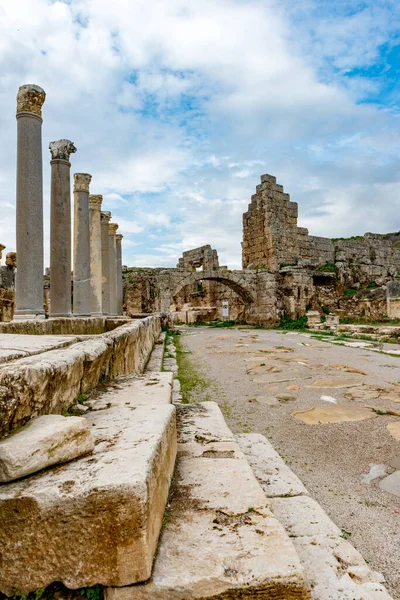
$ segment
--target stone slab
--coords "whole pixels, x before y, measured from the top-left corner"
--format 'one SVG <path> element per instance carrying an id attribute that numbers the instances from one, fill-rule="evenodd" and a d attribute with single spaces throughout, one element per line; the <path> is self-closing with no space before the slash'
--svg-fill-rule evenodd
<path id="1" fill-rule="evenodd" d="M 0 441 L 0 482 L 7 482 L 12 481 L 54 465 L 67 462 L 82 455 L 90 453 L 94 450 L 94 441 L 85 419 L 80 417 L 66 417 L 59 415 L 45 415 L 32 420 L 21 429 Z"/>
<path id="2" fill-rule="evenodd" d="M 296 537 L 322 535 L 333 535 L 340 536 L 341 533 L 339 529 L 331 520 L 326 513 L 315 500 L 307 496 L 298 496 L 289 498 L 275 498 L 271 500 L 271 506 L 274 513 L 288 533 L 290 537 Z"/>
<path id="3" fill-rule="evenodd" d="M 269 498 L 286 496 L 296 496 L 308 493 L 304 485 L 285 463 L 265 437 L 261 434 L 254 433 L 250 434 L 241 434 L 236 436 L 237 441 L 240 448 L 245 455 L 257 478 L 265 494 Z"/>
<path id="4" fill-rule="evenodd" d="M 395 472 L 381 480 L 379 484 L 380 488 L 396 496 L 400 497 L 400 470 Z"/>
<path id="5" fill-rule="evenodd" d="M 172 400 L 172 373 L 166 372 L 153 372 L 138 376 L 121 376 L 94 393 L 90 398 L 90 404 L 93 410 L 101 410 L 111 407 L 151 405 L 170 404 Z"/>
<path id="6" fill-rule="evenodd" d="M 87 419 L 96 442 L 94 454 L 16 482 L 2 485 L 0 489 L 0 562 L 0 591 L 11 596 L 16 588 L 21 594 L 43 587 L 57 580 L 72 589 L 95 585 L 122 586 L 149 579 L 156 549 L 176 456 L 176 429 L 175 408 L 171 405 L 123 407 L 87 413 Z"/>
<path id="7" fill-rule="evenodd" d="M 312 536 L 310 537 L 300 537 L 293 540 L 295 546 L 300 558 L 301 562 L 305 569 L 310 586 L 312 600 L 392 600 L 383 584 L 383 578 L 380 574 L 370 570 L 361 556 L 348 541 L 336 536 Z"/>
<path id="8" fill-rule="evenodd" d="M 51 350 L 68 346 L 77 341 L 75 337 L 70 337 L 46 335 L 39 335 L 9 334 L 0 333 L 0 363 L 7 362 L 18 358 L 35 355 Z"/>
<path id="9" fill-rule="evenodd" d="M 268 503 L 248 464 L 228 430 L 218 406 L 213 401 L 199 404 L 177 407 L 179 415 L 178 425 L 180 444 L 176 471 L 167 512 L 167 523 L 163 532 L 151 579 L 147 583 L 121 588 L 105 589 L 105 600 L 171 600 L 255 598 L 285 600 L 309 598 L 302 569 L 291 542 L 278 521 L 268 508 Z M 193 458 L 193 453 L 213 445 L 222 452 L 232 451 L 231 457 L 222 456 L 217 458 L 206 450 L 200 457 Z M 207 422 L 211 428 L 207 433 Z"/>

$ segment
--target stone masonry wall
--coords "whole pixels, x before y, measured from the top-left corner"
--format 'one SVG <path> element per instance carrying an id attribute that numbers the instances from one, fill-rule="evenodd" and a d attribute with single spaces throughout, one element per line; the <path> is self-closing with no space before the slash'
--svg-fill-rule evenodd
<path id="1" fill-rule="evenodd" d="M 251 200 L 248 210 L 243 216 L 243 231 L 242 256 L 243 268 L 264 266 L 275 272 L 287 264 L 305 268 L 312 268 L 330 263 L 335 264 L 338 269 L 344 271 L 344 277 L 349 281 L 359 281 L 361 285 L 375 280 L 381 285 L 400 272 L 400 234 L 379 234 L 367 233 L 363 236 L 346 239 L 332 239 L 309 235 L 307 229 L 297 226 L 298 207 L 296 203 L 290 201 L 290 195 L 283 193 L 283 187 L 277 184 L 275 177 L 268 175 L 261 175 L 261 182 Z"/>

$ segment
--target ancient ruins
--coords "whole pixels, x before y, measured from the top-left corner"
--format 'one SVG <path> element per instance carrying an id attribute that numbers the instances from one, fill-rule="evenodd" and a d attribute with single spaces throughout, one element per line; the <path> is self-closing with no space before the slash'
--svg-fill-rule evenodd
<path id="1" fill-rule="evenodd" d="M 351 533 L 332 520 L 294 472 L 304 467 L 281 457 L 265 435 L 285 437 L 282 418 L 299 453 L 315 439 L 323 452 L 338 456 L 340 470 L 353 451 L 350 437 L 326 426 L 400 416 L 400 412 L 384 407 L 350 405 L 365 400 L 400 402 L 399 386 L 366 383 L 367 372 L 356 366 L 338 363 L 322 364 L 321 351 L 338 351 L 328 336 L 344 315 L 397 317 L 400 313 L 400 234 L 366 234 L 360 239 L 336 240 L 314 237 L 297 225 L 297 206 L 270 175 L 263 175 L 243 220 L 243 269 L 234 271 L 219 265 L 218 252 L 209 245 L 184 252 L 175 269 L 122 267 L 122 238 L 108 211 L 102 211 L 102 194 L 91 194 L 92 176 L 86 172 L 73 174 L 73 211 L 71 207 L 71 156 L 78 150 L 68 138 L 50 142 L 51 161 L 50 268 L 43 270 L 42 108 L 47 95 L 38 85 L 23 85 L 17 94 L 17 185 L 16 252 L 8 252 L 0 276 L 0 597 L 16 600 L 78 600 L 226 600 L 260 598 L 282 600 L 391 600 L 383 575 L 367 562 L 350 541 Z M 204 333 L 204 346 L 193 333 L 190 347 L 179 340 L 194 330 L 174 326 L 220 319 L 242 322 L 246 330 L 231 329 L 228 336 Z M 390 466 L 370 463 L 372 473 L 362 474 L 362 481 L 381 477 L 379 493 L 400 497 L 400 465 L 395 457 Z M 270 326 L 308 314 L 308 326 L 324 330 L 315 344 L 311 333 L 268 330 L 256 333 L 250 325 Z M 220 359 L 226 390 L 198 375 L 189 353 L 208 359 L 210 370 Z M 370 377 L 386 366 L 396 368 L 396 353 L 364 341 L 360 360 L 373 364 L 372 353 L 384 354 L 390 365 L 372 364 Z M 253 428 L 235 421 L 225 393 L 237 398 Z M 400 436 L 397 420 L 378 432 L 391 437 L 384 448 L 392 448 Z M 318 391 L 327 389 L 338 395 L 343 387 L 346 405 Z M 364 445 L 371 434 L 372 428 L 359 433 Z M 292 411 L 285 404 L 297 401 L 301 409 Z M 319 480 L 313 491 L 328 487 Z M 336 378 L 337 370 L 352 374 Z M 320 433 L 308 433 L 315 424 Z"/>

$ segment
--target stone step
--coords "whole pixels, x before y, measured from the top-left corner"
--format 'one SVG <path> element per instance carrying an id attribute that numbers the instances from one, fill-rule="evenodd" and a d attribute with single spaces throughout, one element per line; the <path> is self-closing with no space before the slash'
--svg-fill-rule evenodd
<path id="1" fill-rule="evenodd" d="M 218 405 L 211 401 L 197 404 L 178 406 L 178 460 L 169 500 L 166 519 L 151 579 L 146 583 L 125 587 L 105 589 L 105 600 L 170 600 L 256 598 L 289 600 L 309 598 L 303 570 L 292 542 L 270 510 L 268 502 L 249 465 L 224 420 Z"/>
<path id="2" fill-rule="evenodd" d="M 103 385 L 91 395 L 87 403 L 93 410 L 101 410 L 112 407 L 132 406 L 170 404 L 172 400 L 172 395 L 173 377 L 171 372 L 152 372 L 139 376 L 133 375 L 117 377 L 116 379 Z"/>
<path id="3" fill-rule="evenodd" d="M 0 591 L 8 595 L 33 591 L 58 580 L 72 589 L 100 584 L 108 586 L 124 586 L 149 579 L 157 545 L 175 462 L 177 445 L 175 408 L 171 404 L 135 405 L 120 405 L 116 399 L 110 408 L 88 412 L 85 416 L 95 441 L 94 453 L 19 481 L 0 486 Z M 154 391 L 157 386 L 149 386 Z"/>
<path id="4" fill-rule="evenodd" d="M 159 337 L 156 341 L 148 362 L 146 366 L 145 373 L 162 372 L 165 343 L 166 332 L 162 332 Z"/>
<path id="5" fill-rule="evenodd" d="M 346 540 L 341 537 L 341 532 L 318 503 L 309 496 L 306 489 L 297 477 L 283 461 L 263 435 L 253 433 L 236 436 L 239 446 L 246 456 L 270 503 L 273 512 L 285 528 L 294 544 L 307 577 L 312 600 L 391 600 L 383 584 L 384 579 L 382 575 L 371 570 L 359 552 Z"/>

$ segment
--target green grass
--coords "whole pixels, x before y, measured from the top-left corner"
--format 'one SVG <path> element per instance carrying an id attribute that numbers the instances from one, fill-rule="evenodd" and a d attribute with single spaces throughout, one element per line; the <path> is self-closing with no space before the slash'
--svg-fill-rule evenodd
<path id="1" fill-rule="evenodd" d="M 302 329 L 300 330 L 306 329 L 308 321 L 306 314 L 302 316 L 297 319 L 290 319 L 288 315 L 284 313 L 280 320 L 279 328 L 287 330 L 297 330 Z"/>
<path id="2" fill-rule="evenodd" d="M 219 321 L 212 321 L 208 322 L 200 321 L 188 326 L 195 327 L 201 327 L 205 326 L 215 328 L 231 328 L 236 326 L 237 325 L 244 325 L 248 324 L 244 321 L 224 320 L 226 321 L 217 320 Z"/>
<path id="3" fill-rule="evenodd" d="M 165 338 L 172 339 L 176 350 L 176 359 L 178 367 L 178 373 L 177 377 L 181 386 L 182 402 L 186 404 L 195 402 L 199 400 L 204 401 L 211 400 L 211 385 L 209 381 L 203 377 L 198 367 L 189 359 L 190 353 L 184 350 L 179 335 L 170 331 Z"/>
<path id="4" fill-rule="evenodd" d="M 337 272 L 337 268 L 334 263 L 329 263 L 329 262 L 316 268 L 316 271 L 319 272 L 330 272 L 335 273 Z"/>
<path id="5" fill-rule="evenodd" d="M 358 290 L 350 288 L 344 290 L 344 297 L 352 297 L 356 295 L 358 291 Z"/>

